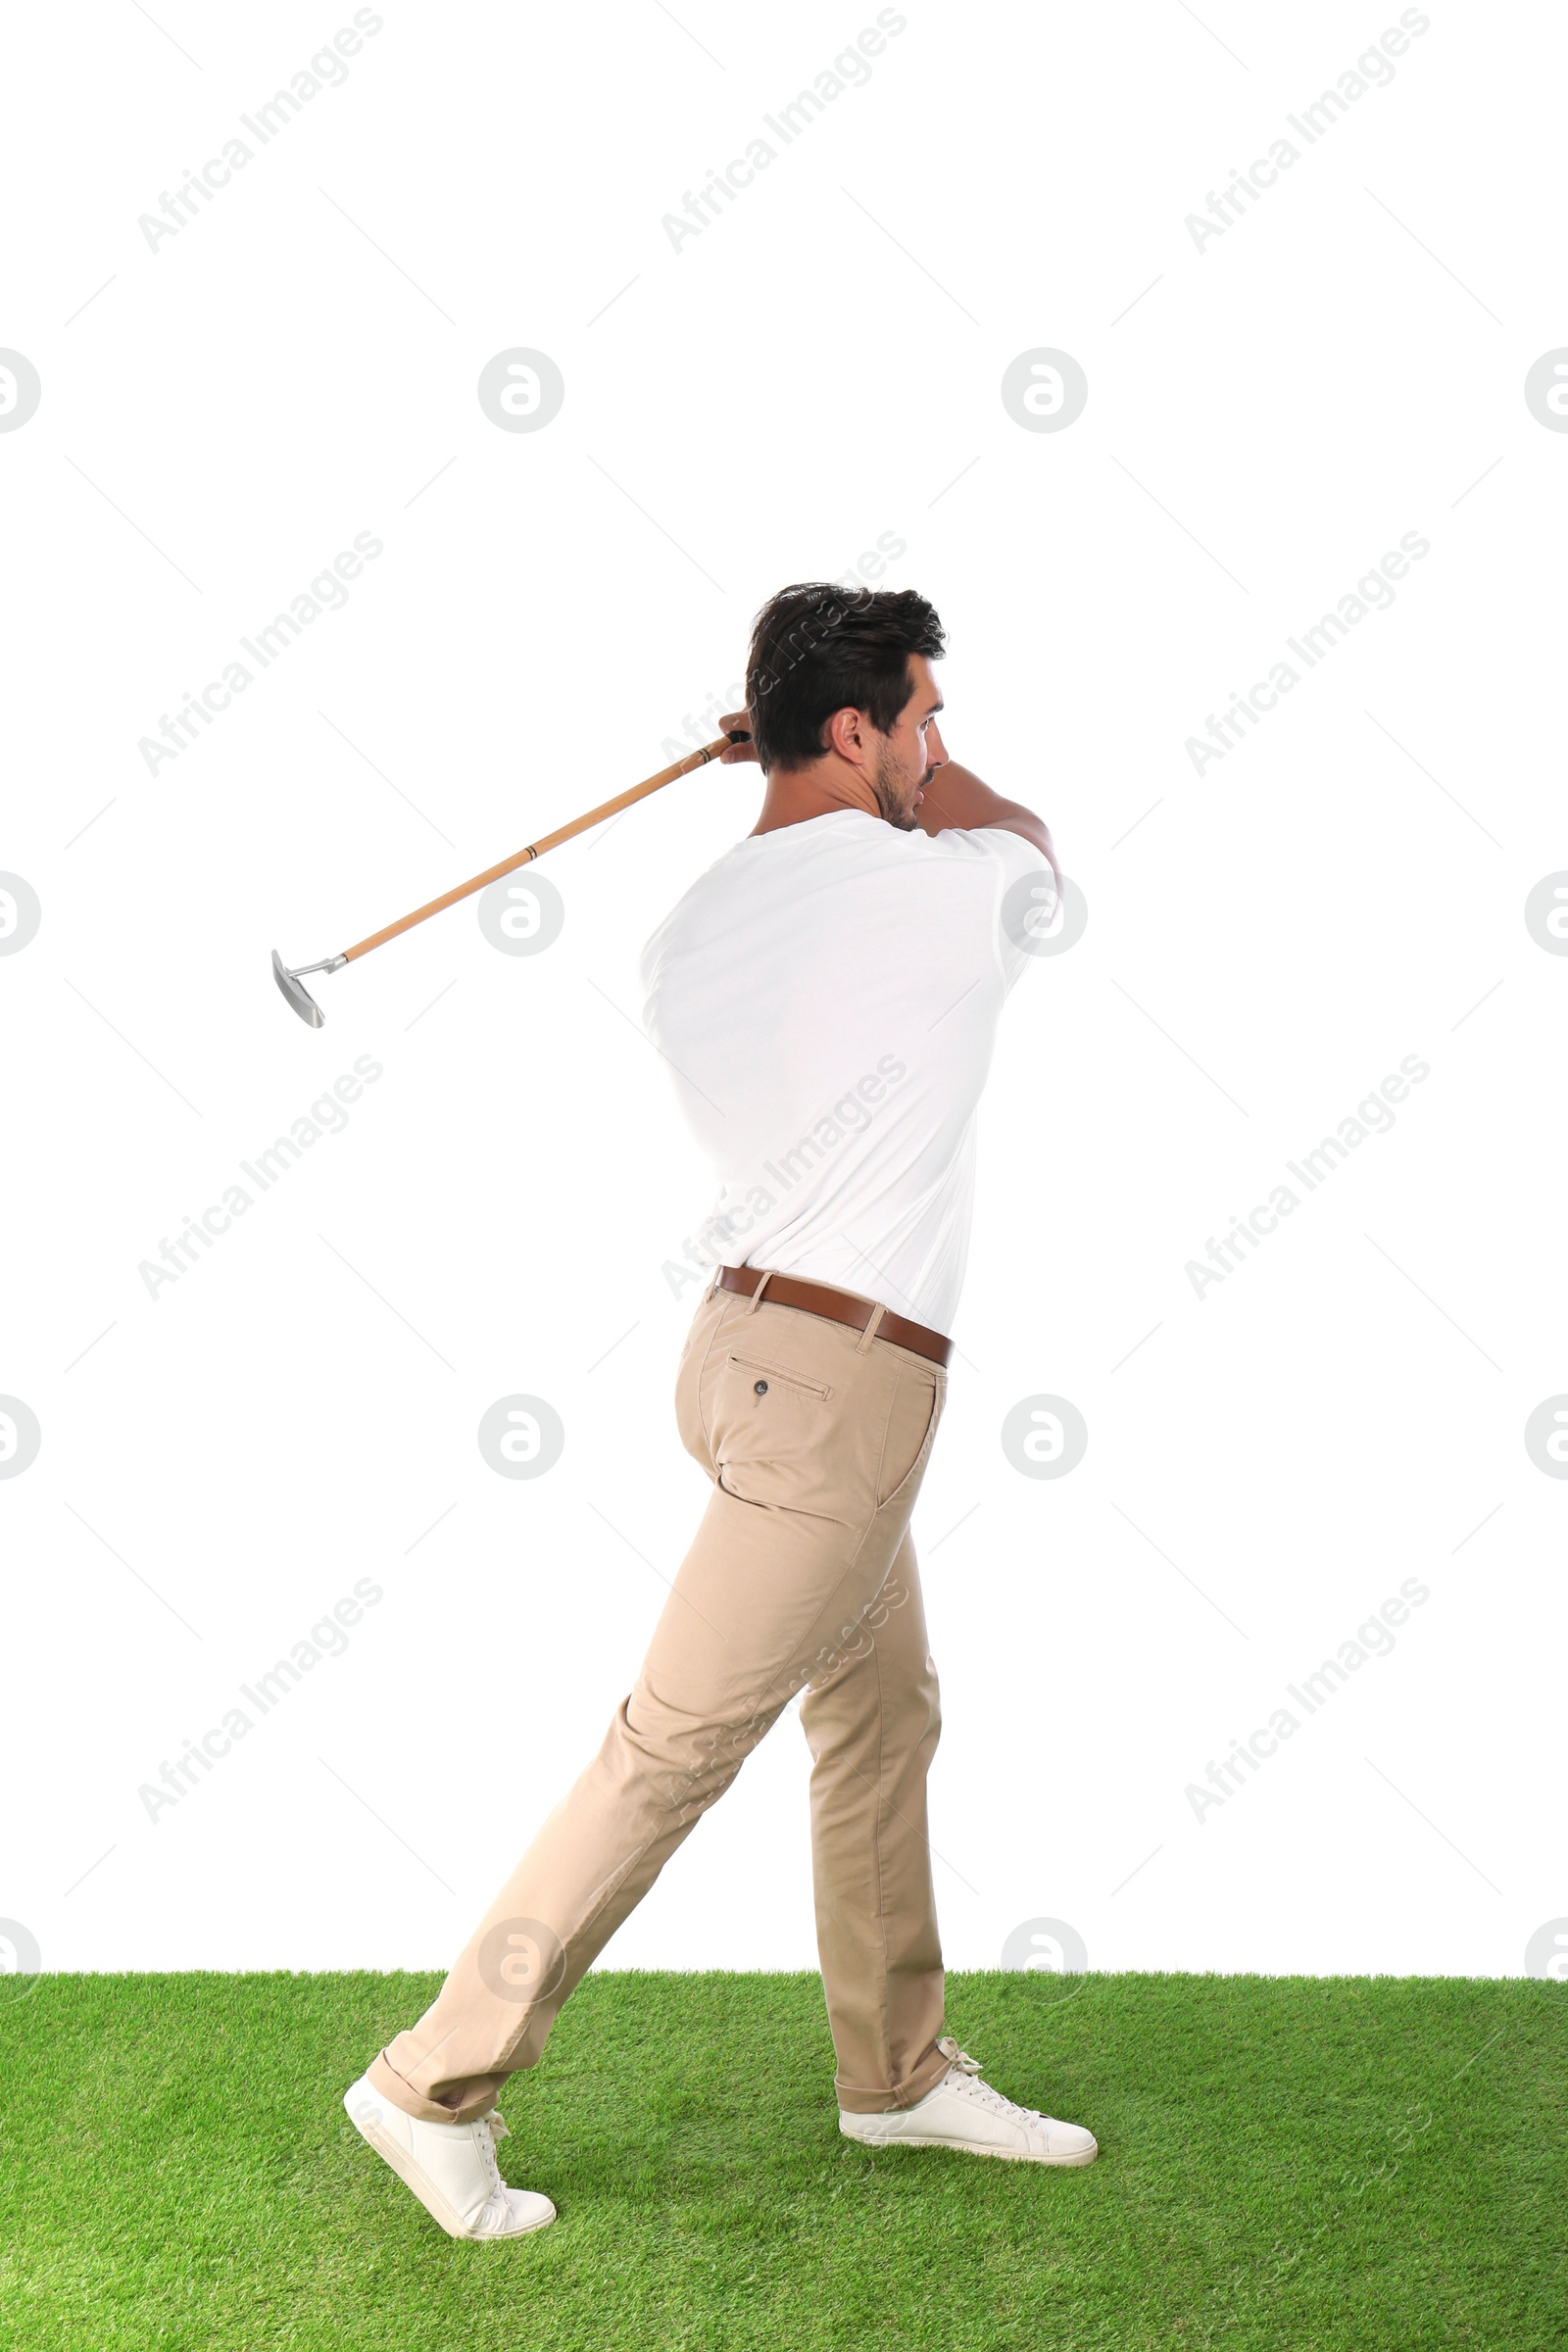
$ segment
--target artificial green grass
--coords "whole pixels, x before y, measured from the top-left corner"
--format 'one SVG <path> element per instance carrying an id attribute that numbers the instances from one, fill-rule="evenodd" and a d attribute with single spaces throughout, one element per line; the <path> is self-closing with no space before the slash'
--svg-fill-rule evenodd
<path id="1" fill-rule="evenodd" d="M 952 2346 L 982 2352 L 1125 2352 L 1214 2345 L 1228 2352 L 1544 2352 L 1568 2345 L 1568 1986 L 1524 1981 L 984 1975 L 949 1978 L 949 2026 L 1006 2093 L 1094 2128 L 1102 2158 L 1087 2170 L 1055 2170 L 933 2151 L 862 2151 L 837 2134 L 830 2043 L 814 1976 L 602 1974 L 589 1976 L 563 2014 L 538 2070 L 509 2087 L 503 2173 L 553 2196 L 561 2219 L 543 2233 L 488 2246 L 449 2241 L 347 2123 L 340 2094 L 382 2043 L 425 2006 L 438 1978 L 359 1974 L 46 1977 L 0 2014 L 0 2345 L 97 2352 L 262 2352 L 265 2347 L 397 2347 L 399 2352 L 710 2352 Z"/>

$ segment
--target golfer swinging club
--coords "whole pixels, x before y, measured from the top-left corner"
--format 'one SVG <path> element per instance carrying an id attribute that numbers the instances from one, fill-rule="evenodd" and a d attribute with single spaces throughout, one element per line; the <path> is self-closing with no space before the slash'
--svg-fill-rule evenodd
<path id="1" fill-rule="evenodd" d="M 513 2073 L 534 2066 L 564 2000 L 794 1695 L 808 1744 L 816 1926 L 843 2134 L 869 2147 L 935 2146 L 1044 2164 L 1087 2166 L 1099 2152 L 1092 2132 L 1010 2103 L 944 2031 L 944 1982 L 926 1831 L 926 1781 L 940 1715 L 909 1522 L 943 1409 L 971 1212 L 975 1118 L 1003 1001 L 1030 957 L 1017 906 L 1060 888 L 1047 825 L 946 757 L 936 723 L 944 629 L 921 595 L 810 583 L 782 589 L 756 618 L 746 677 L 748 710 L 722 722 L 752 734 L 723 758 L 760 760 L 767 782 L 758 824 L 693 884 L 643 950 L 644 1020 L 721 1183 L 710 1228 L 743 1262 L 720 1265 L 697 1308 L 676 1375 L 676 1423 L 712 1489 L 633 1689 L 616 1709 L 598 1754 L 540 1829 L 423 2017 L 394 2038 L 344 2096 L 354 2124 L 451 2236 L 482 2240 L 530 2232 L 556 2218 L 550 2198 L 501 2181 L 497 2099 Z"/>

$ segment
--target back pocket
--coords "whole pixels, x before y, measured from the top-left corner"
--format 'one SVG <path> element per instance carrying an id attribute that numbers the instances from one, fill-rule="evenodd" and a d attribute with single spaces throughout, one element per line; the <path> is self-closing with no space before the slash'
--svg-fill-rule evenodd
<path id="1" fill-rule="evenodd" d="M 832 1386 L 760 1355 L 726 1350 L 719 1358 L 708 1400 L 710 1442 L 719 1486 L 742 1501 L 839 1520 L 847 1515 L 845 1468 L 840 1458 L 842 1410 Z"/>
<path id="2" fill-rule="evenodd" d="M 810 1380 L 789 1369 L 766 1360 L 731 1351 L 729 1359 L 731 1365 L 763 1376 L 768 1385 L 777 1381 L 821 1400 L 826 1400 L 832 1394 L 831 1387 Z"/>

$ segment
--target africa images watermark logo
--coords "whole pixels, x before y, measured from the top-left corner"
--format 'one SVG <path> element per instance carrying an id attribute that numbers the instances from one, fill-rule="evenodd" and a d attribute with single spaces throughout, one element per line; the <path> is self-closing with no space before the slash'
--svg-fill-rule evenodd
<path id="1" fill-rule="evenodd" d="M 187 1739 L 174 1760 L 162 1759 L 158 1781 L 141 1784 L 136 1791 L 149 1821 L 157 1827 L 162 1813 L 183 1801 L 232 1749 L 298 1687 L 306 1674 L 329 1657 L 340 1657 L 349 1645 L 349 1633 L 384 1596 L 384 1589 L 368 1577 L 361 1577 L 344 1596 L 265 1672 L 238 1688 L 245 1705 L 233 1704 L 196 1740 Z"/>
<path id="2" fill-rule="evenodd" d="M 1284 134 L 1273 139 L 1266 158 L 1259 157 L 1242 172 L 1234 172 L 1226 190 L 1207 193 L 1207 218 L 1191 212 L 1183 221 L 1200 257 L 1211 241 L 1224 235 L 1265 192 L 1337 123 L 1356 102 L 1374 88 L 1387 86 L 1396 77 L 1394 60 L 1407 53 L 1411 39 L 1428 31 L 1432 20 L 1417 8 L 1404 9 L 1397 28 L 1390 27 L 1338 77 L 1337 85 L 1284 120 L 1302 141 L 1301 149 Z"/>
<path id="3" fill-rule="evenodd" d="M 18 1476 L 24 1472 L 37 1457 L 42 1443 L 42 1431 L 37 1415 L 24 1400 L 13 1396 L 0 1395 L 0 1479 Z"/>
<path id="4" fill-rule="evenodd" d="M 1524 393 L 1527 406 L 1537 421 L 1554 431 L 1568 431 L 1568 349 L 1558 347 L 1544 354 L 1532 365 L 1525 378 Z"/>
<path id="5" fill-rule="evenodd" d="M 156 777 L 162 763 L 175 759 L 199 739 L 200 728 L 211 727 L 214 717 L 229 708 L 235 695 L 246 691 L 258 674 L 287 651 L 308 626 L 325 612 L 341 610 L 349 600 L 347 582 L 357 579 L 368 562 L 383 553 L 383 541 L 366 530 L 355 535 L 351 550 L 343 550 L 270 622 L 237 641 L 257 666 L 254 670 L 238 659 L 230 660 L 220 678 L 212 681 L 196 696 L 186 694 L 183 709 L 174 715 L 161 714 L 160 739 L 144 734 L 137 746 L 150 774 Z"/>
<path id="6" fill-rule="evenodd" d="M 1032 956 L 1052 956 L 1068 951 L 1085 935 L 1089 917 L 1088 904 L 1082 889 L 1070 876 L 1062 876 L 1059 891 L 1054 871 L 1046 865 L 1018 877 L 1005 892 L 1001 908 L 1002 929 L 1013 945 Z"/>
<path id="7" fill-rule="evenodd" d="M 23 877 L 11 872 L 0 872 L 0 956 L 18 953 L 26 947 L 36 935 L 41 921 L 41 904 L 35 889 Z"/>
<path id="8" fill-rule="evenodd" d="M 524 2008 L 559 1992 L 566 1972 L 566 1952 L 561 1937 L 545 1923 L 529 1917 L 513 1916 L 494 1923 L 482 1936 L 476 1957 L 477 1974 L 489 1991 L 499 1999 Z"/>
<path id="9" fill-rule="evenodd" d="M 1039 1990 L 1033 1997 L 1037 2005 L 1057 2006 L 1073 2000 L 1086 1988 L 1089 1960 L 1085 1938 L 1071 1923 L 1056 1917 L 1046 1916 L 1027 1919 L 1013 1928 L 1004 1939 L 999 1963 L 1003 1970 L 1027 1974 L 1039 1984 Z"/>
<path id="10" fill-rule="evenodd" d="M 1430 541 L 1414 530 L 1402 534 L 1397 550 L 1390 550 L 1339 599 L 1334 610 L 1324 612 L 1316 622 L 1284 640 L 1302 665 L 1300 669 L 1282 658 L 1273 664 L 1266 680 L 1258 680 L 1243 695 L 1233 695 L 1230 708 L 1222 717 L 1209 712 L 1206 722 L 1207 741 L 1191 734 L 1183 745 L 1197 774 L 1241 746 L 1248 732 L 1301 681 L 1304 672 L 1318 666 L 1370 612 L 1388 610 L 1396 600 L 1393 583 L 1403 579 L 1413 562 L 1420 562 L 1430 551 Z"/>
<path id="11" fill-rule="evenodd" d="M 25 424 L 36 412 L 41 396 L 41 382 L 37 369 L 25 356 L 10 348 L 0 348 L 0 431 L 16 430 Z"/>
<path id="12" fill-rule="evenodd" d="M 1249 1254 L 1302 1203 L 1302 1196 L 1318 1189 L 1371 1134 L 1388 1132 L 1396 1122 L 1394 1106 L 1430 1076 L 1430 1064 L 1414 1054 L 1402 1057 L 1398 1074 L 1390 1073 L 1338 1125 L 1337 1131 L 1284 1165 L 1303 1189 L 1300 1195 L 1287 1183 L 1276 1183 L 1266 1203 L 1257 1203 L 1245 1219 L 1233 1216 L 1230 1230 L 1223 1239 L 1207 1239 L 1207 1264 L 1191 1258 L 1183 1268 L 1200 1303 L 1210 1289 L 1241 1269 Z"/>
<path id="13" fill-rule="evenodd" d="M 814 1176 L 824 1161 L 852 1136 L 864 1131 L 908 1075 L 908 1064 L 895 1054 L 884 1054 L 875 1066 L 851 1084 L 796 1140 L 760 1161 L 748 1178 L 726 1182 L 716 1204 L 696 1233 L 683 1241 L 685 1263 L 666 1257 L 661 1269 L 672 1296 L 679 1298 L 692 1288 L 705 1286 L 718 1264 L 736 1262 L 728 1253 L 737 1240 L 755 1230 L 800 1183 Z"/>
<path id="14" fill-rule="evenodd" d="M 1568 1479 L 1568 1396 L 1559 1394 L 1547 1397 L 1536 1406 L 1527 1419 L 1524 1432 L 1525 1448 L 1534 1465 L 1546 1475 L 1558 1479 Z"/>
<path id="15" fill-rule="evenodd" d="M 1530 1938 L 1525 1951 L 1525 1968 L 1530 1975 L 1568 1985 L 1568 1918 L 1559 1917 L 1545 1922 Z"/>
<path id="16" fill-rule="evenodd" d="M 1068 1975 L 1080 1975 L 1088 1969 L 1087 1945 L 1081 1934 L 1067 1922 L 1050 1916 L 1023 1921 L 1009 1933 L 1004 1944 L 999 1965 L 1004 1970 Z"/>
<path id="17" fill-rule="evenodd" d="M 511 875 L 503 875 L 478 895 L 477 917 L 480 931 L 492 947 L 512 956 L 531 956 L 547 950 L 561 936 L 565 920 L 565 901 L 549 877 L 535 873 L 531 866 L 523 866 Z"/>
<path id="18" fill-rule="evenodd" d="M 1032 1479 L 1054 1479 L 1068 1474 L 1085 1458 L 1090 1436 L 1084 1415 L 1070 1399 L 1052 1394 L 1039 1394 L 1024 1397 L 1011 1407 L 1002 1423 L 1001 1442 L 1004 1454 L 1016 1471 Z"/>
<path id="19" fill-rule="evenodd" d="M 696 711 L 683 712 L 680 722 L 682 735 L 667 732 L 661 742 L 661 757 L 667 762 L 677 761 L 713 739 L 725 714 L 746 711 L 746 685 L 744 677 L 733 680 L 723 691 L 709 693 Z M 863 548 L 839 573 L 825 575 L 832 585 L 859 594 L 884 578 L 890 566 L 907 553 L 908 541 L 891 528 L 878 533 L 872 545 Z"/>
<path id="20" fill-rule="evenodd" d="M 366 40 L 383 28 L 384 20 L 368 7 L 357 9 L 351 26 L 342 27 L 292 76 L 288 89 L 278 89 L 270 100 L 237 119 L 256 145 L 236 133 L 223 144 L 220 155 L 210 158 L 195 172 L 187 172 L 182 184 L 172 192 L 162 191 L 159 214 L 143 213 L 136 222 L 155 258 L 166 240 L 176 237 L 260 151 L 281 132 L 308 103 L 326 88 L 340 86 L 350 76 L 347 60 L 359 54 Z"/>
<path id="21" fill-rule="evenodd" d="M 698 191 L 683 191 L 682 214 L 664 213 L 660 223 L 676 255 L 719 219 L 737 197 L 826 111 L 827 107 L 852 88 L 863 87 L 873 74 L 870 60 L 881 55 L 889 41 L 906 29 L 907 19 L 894 7 L 880 9 L 874 26 L 865 27 L 793 100 L 761 118 L 778 146 L 760 132 L 748 142 L 744 155 L 732 158 L 721 171 L 711 172 Z"/>
<path id="22" fill-rule="evenodd" d="M 547 426 L 561 411 L 565 395 L 564 377 L 559 366 L 549 355 L 531 347 L 511 347 L 495 354 L 482 368 L 477 382 L 477 397 L 483 413 L 501 429 L 515 433 L 533 432 Z"/>
<path id="23" fill-rule="evenodd" d="M 1527 930 L 1537 945 L 1552 955 L 1568 955 L 1568 871 L 1555 871 L 1544 876 L 1533 886 L 1525 901 L 1524 917 Z M 13 878 L 0 875 L 0 894 Z M 3 898 L 0 898 L 0 918 L 3 918 Z M 4 949 L 4 938 L 0 935 L 0 949 Z"/>
<path id="24" fill-rule="evenodd" d="M 1083 412 L 1088 400 L 1088 380 L 1082 366 L 1073 356 L 1054 347 L 1036 347 L 1018 354 L 1005 368 L 1000 385 L 1003 405 L 1015 423 L 1034 433 L 1054 432 L 1070 426 Z"/>
<path id="25" fill-rule="evenodd" d="M 482 1457 L 497 1474 L 514 1480 L 535 1478 L 548 1472 L 562 1456 L 565 1440 L 564 1425 L 559 1412 L 548 1400 L 533 1395 L 519 1393 L 500 1397 L 486 1409 L 478 1424 L 477 1441 Z"/>
<path id="26" fill-rule="evenodd" d="M 0 2009 L 14 2005 L 28 1996 L 35 1987 L 42 1965 L 42 1956 L 37 1938 L 25 1924 L 10 1918 L 0 1918 Z"/>
<path id="27" fill-rule="evenodd" d="M 1302 1728 L 1304 1720 L 1319 1712 L 1372 1657 L 1387 1657 L 1396 1645 L 1393 1629 L 1404 1626 L 1413 1611 L 1431 1598 L 1431 1588 L 1412 1576 L 1371 1615 L 1314 1670 L 1285 1688 L 1300 1714 L 1282 1703 L 1273 1709 L 1265 1726 L 1259 1726 L 1245 1741 L 1233 1740 L 1228 1756 L 1207 1762 L 1206 1785 L 1189 1783 L 1183 1791 L 1200 1827 L 1204 1826 L 1206 1814 L 1232 1800 L 1285 1741 Z"/>
<path id="28" fill-rule="evenodd" d="M 230 1183 L 220 1200 L 209 1205 L 198 1218 L 186 1216 L 182 1230 L 172 1239 L 162 1237 L 158 1261 L 143 1259 L 136 1268 L 150 1297 L 157 1302 L 163 1290 L 200 1262 L 201 1255 L 242 1216 L 324 1136 L 342 1132 L 350 1122 L 346 1105 L 357 1103 L 366 1089 L 383 1076 L 383 1065 L 368 1054 L 357 1056 L 352 1072 L 345 1072 L 293 1122 L 288 1135 L 278 1135 L 270 1146 L 238 1163 L 240 1171 L 256 1189 L 254 1193 L 237 1181 Z"/>

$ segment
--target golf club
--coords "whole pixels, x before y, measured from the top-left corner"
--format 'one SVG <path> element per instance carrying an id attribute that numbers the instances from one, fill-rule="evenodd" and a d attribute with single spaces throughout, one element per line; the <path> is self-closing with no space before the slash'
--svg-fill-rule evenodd
<path id="1" fill-rule="evenodd" d="M 276 949 L 271 952 L 272 974 L 282 995 L 303 1021 L 317 1029 L 324 1026 L 325 1015 L 302 982 L 305 976 L 319 972 L 334 972 L 422 921 L 543 855 L 549 850 L 604 820 L 663 786 L 717 757 L 733 744 L 750 740 L 747 729 L 733 729 L 692 754 L 394 922 L 332 957 L 292 969 L 284 965 Z"/>

